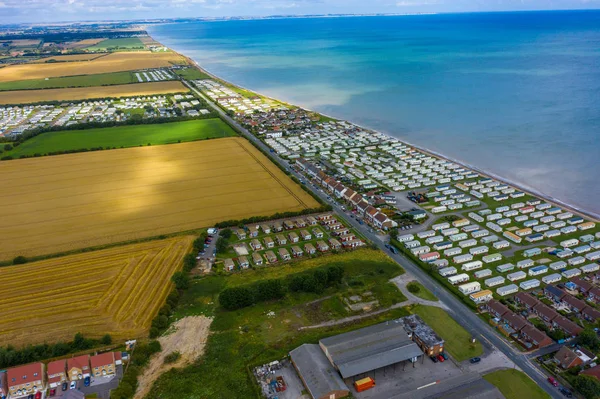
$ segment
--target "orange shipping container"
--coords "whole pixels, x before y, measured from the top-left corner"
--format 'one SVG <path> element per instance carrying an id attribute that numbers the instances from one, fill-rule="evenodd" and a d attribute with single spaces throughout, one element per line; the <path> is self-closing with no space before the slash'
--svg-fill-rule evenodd
<path id="1" fill-rule="evenodd" d="M 356 381 L 354 383 L 355 388 L 357 392 L 362 392 L 375 386 L 375 382 L 371 377 L 367 377 Z"/>

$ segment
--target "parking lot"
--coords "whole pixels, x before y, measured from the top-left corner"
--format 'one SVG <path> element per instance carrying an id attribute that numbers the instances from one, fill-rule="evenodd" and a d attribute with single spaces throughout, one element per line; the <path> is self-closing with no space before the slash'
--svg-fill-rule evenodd
<path id="1" fill-rule="evenodd" d="M 96 394 L 98 399 L 110 399 L 110 390 L 116 389 L 123 375 L 123 365 L 116 365 L 116 375 L 105 377 L 91 377 L 91 381 L 90 386 L 86 387 L 84 385 L 84 381 L 82 380 L 77 381 L 74 388 L 82 392 L 87 395 Z M 56 394 L 47 396 L 50 398 L 61 398 L 70 388 L 71 383 L 69 382 L 69 387 L 66 391 L 62 391 L 60 384 L 56 389 Z"/>

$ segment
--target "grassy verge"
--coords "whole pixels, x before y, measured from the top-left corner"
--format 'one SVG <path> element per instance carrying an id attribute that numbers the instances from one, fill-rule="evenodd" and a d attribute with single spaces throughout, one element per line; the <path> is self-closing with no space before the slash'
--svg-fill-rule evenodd
<path id="1" fill-rule="evenodd" d="M 150 144 L 155 145 L 200 140 L 204 139 L 236 136 L 235 132 L 227 125 L 219 119 L 210 119 L 196 120 L 159 124 L 150 124 L 79 130 L 68 130 L 41 134 L 26 141 L 14 149 L 3 154 L 17 158 L 23 155 L 30 156 L 37 154 L 43 155 L 48 153 L 101 147 L 105 148 L 112 147 L 131 147 Z"/>
<path id="2" fill-rule="evenodd" d="M 132 72 L 127 71 L 125 72 L 105 73 L 101 74 L 73 76 L 42 79 L 36 79 L 6 82 L 0 82 L 0 91 L 23 90 L 45 89 L 56 88 L 63 88 L 86 87 L 99 86 L 118 85 L 138 82 Z"/>
<path id="3" fill-rule="evenodd" d="M 513 369 L 508 369 L 506 370 L 500 370 L 483 376 L 484 379 L 496 386 L 507 399 L 519 399 L 523 398 L 534 399 L 546 399 L 551 397 L 532 380 L 525 374 L 520 371 Z"/>
<path id="4" fill-rule="evenodd" d="M 433 295 L 430 291 L 426 289 L 423 285 L 416 281 L 412 281 L 407 284 L 407 288 L 411 293 L 420 298 L 425 300 L 432 301 L 438 301 L 438 298 Z"/>
<path id="5" fill-rule="evenodd" d="M 174 71 L 177 75 L 185 79 L 190 80 L 210 79 L 211 77 L 207 74 L 194 67 L 188 67 L 190 68 L 179 69 Z"/>
<path id="6" fill-rule="evenodd" d="M 450 353 L 454 359 L 460 362 L 476 356 L 480 356 L 484 351 L 480 342 L 473 344 L 470 343 L 471 335 L 464 329 L 442 309 L 435 307 L 417 305 L 410 310 L 418 315 L 445 340 L 445 350 Z"/>

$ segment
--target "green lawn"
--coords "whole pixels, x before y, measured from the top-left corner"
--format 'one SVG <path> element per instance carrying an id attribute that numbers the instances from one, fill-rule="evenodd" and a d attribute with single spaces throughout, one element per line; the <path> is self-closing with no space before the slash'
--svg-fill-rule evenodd
<path id="1" fill-rule="evenodd" d="M 507 399 L 519 399 L 523 398 L 532 399 L 545 399 L 551 397 L 523 372 L 513 369 L 507 369 L 505 370 L 500 370 L 483 376 L 484 379 L 496 386 Z"/>
<path id="2" fill-rule="evenodd" d="M 407 290 L 408 288 L 410 293 L 411 286 L 415 288 L 411 288 L 416 292 L 411 292 L 414 295 L 422 299 L 432 301 L 438 301 L 438 298 L 433 295 L 430 291 L 426 289 L 423 285 L 416 281 L 412 281 L 407 284 Z"/>
<path id="3" fill-rule="evenodd" d="M 189 68 L 174 70 L 175 73 L 185 79 L 191 80 L 210 79 L 211 77 L 198 69 L 193 67 L 189 67 Z"/>
<path id="4" fill-rule="evenodd" d="M 98 147 L 130 147 L 151 144 L 156 145 L 190 141 L 212 138 L 235 136 L 235 132 L 226 124 L 219 119 L 193 120 L 189 121 L 158 124 L 123 126 L 82 130 L 72 130 L 43 133 L 31 139 L 27 140 L 10 152 L 6 152 L 2 155 L 10 155 L 17 158 L 23 155 L 45 154 L 60 151 L 74 150 Z"/>
<path id="5" fill-rule="evenodd" d="M 411 311 L 419 316 L 445 340 L 445 350 L 455 359 L 460 362 L 476 356 L 480 356 L 484 351 L 480 342 L 471 345 L 470 341 L 471 335 L 464 329 L 442 309 L 435 307 L 417 305 Z"/>
<path id="6" fill-rule="evenodd" d="M 37 79 L 7 82 L 0 82 L 0 91 L 39 89 L 59 88 L 86 87 L 114 85 L 118 85 L 138 82 L 132 72 L 127 71 L 125 72 L 120 72 L 100 74 L 72 76 L 68 77 L 61 77 L 45 79 Z"/>
<path id="7" fill-rule="evenodd" d="M 125 38 L 108 39 L 100 42 L 95 45 L 86 48 L 87 50 L 94 51 L 117 48 L 122 49 L 130 49 L 145 48 L 144 44 L 143 44 L 139 38 L 135 37 Z"/>

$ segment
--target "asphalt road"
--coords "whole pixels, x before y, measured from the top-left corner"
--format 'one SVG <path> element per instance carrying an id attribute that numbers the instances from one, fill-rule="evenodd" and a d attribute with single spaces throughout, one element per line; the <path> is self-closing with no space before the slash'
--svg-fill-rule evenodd
<path id="1" fill-rule="evenodd" d="M 562 394 L 547 381 L 547 377 L 530 359 L 526 354 L 521 353 L 494 331 L 492 327 L 477 316 L 474 312 L 427 274 L 416 264 L 401 254 L 393 254 L 385 247 L 385 243 L 381 236 L 374 234 L 369 226 L 359 224 L 355 219 L 347 217 L 347 213 L 342 210 L 340 205 L 328 199 L 328 195 L 319 190 L 310 189 L 317 195 L 326 202 L 332 205 L 336 214 L 352 226 L 403 267 L 436 296 L 449 308 L 453 318 L 473 336 L 477 339 L 489 350 L 496 348 L 502 352 L 540 386 L 554 398 L 563 398 Z M 244 128 L 191 84 L 183 80 L 182 82 L 207 102 L 213 108 L 229 123 L 237 128 L 239 132 L 263 150 L 268 153 L 288 171 L 300 180 L 306 179 L 292 169 L 288 162 L 279 157 L 276 153 L 270 152 L 270 148 Z"/>

